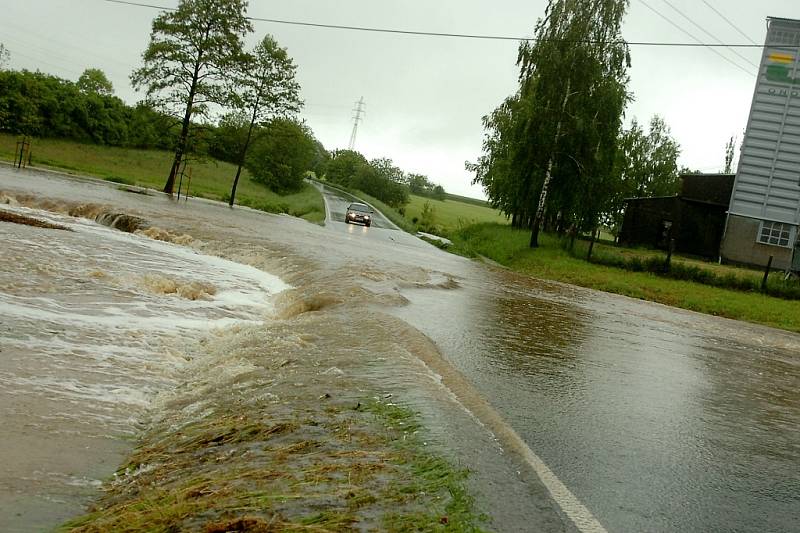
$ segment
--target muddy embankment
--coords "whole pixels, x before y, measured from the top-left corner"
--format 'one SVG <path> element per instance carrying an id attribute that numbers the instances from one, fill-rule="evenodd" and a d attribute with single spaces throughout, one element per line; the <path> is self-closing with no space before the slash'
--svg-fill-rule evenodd
<path id="1" fill-rule="evenodd" d="M 412 387 L 418 396 L 443 395 L 437 376 L 420 362 L 418 350 L 436 352 L 430 341 L 398 319 L 380 312 L 380 306 L 404 304 L 395 287 L 435 285 L 439 291 L 458 287 L 454 279 L 431 280 L 423 269 L 406 272 L 362 271 L 321 271 L 305 258 L 288 259 L 284 253 L 248 243 L 200 239 L 151 226 L 145 218 L 95 204 L 68 204 L 20 196 L 0 198 L 7 203 L 92 219 L 104 225 L 275 272 L 294 287 L 276 297 L 273 312 L 257 323 L 239 324 L 182 340 L 181 349 L 185 363 L 172 390 L 153 397 L 133 454 L 103 486 L 103 494 L 85 514 L 62 527 L 74 531 L 144 530 L 254 531 L 431 530 L 450 526 L 462 531 L 484 526 L 465 487 L 466 470 L 445 460 L 436 446 L 429 446 L 430 435 L 404 403 L 404 392 Z M 136 283 L 166 298 L 203 301 L 215 298 L 216 286 L 201 280 L 182 280 L 143 271 Z M 30 223 L 36 214 L 7 216 L 4 221 Z"/>

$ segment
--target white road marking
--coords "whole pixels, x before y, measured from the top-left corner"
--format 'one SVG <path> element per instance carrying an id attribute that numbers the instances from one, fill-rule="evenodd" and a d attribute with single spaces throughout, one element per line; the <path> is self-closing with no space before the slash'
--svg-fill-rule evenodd
<path id="1" fill-rule="evenodd" d="M 441 382 L 454 396 L 457 401 L 494 435 L 500 445 L 517 455 L 521 460 L 532 468 L 557 505 L 581 533 L 607 533 L 606 529 L 592 513 L 566 486 L 545 463 L 528 445 L 513 428 L 456 368 L 449 363 L 440 353 L 433 342 L 426 337 L 426 341 L 431 344 L 413 351 L 439 378 Z"/>
<path id="2" fill-rule="evenodd" d="M 580 531 L 586 533 L 607 533 L 606 529 L 594 516 L 563 483 L 541 459 L 520 439 L 523 448 L 522 451 L 525 459 L 532 467 L 555 501 Z"/>

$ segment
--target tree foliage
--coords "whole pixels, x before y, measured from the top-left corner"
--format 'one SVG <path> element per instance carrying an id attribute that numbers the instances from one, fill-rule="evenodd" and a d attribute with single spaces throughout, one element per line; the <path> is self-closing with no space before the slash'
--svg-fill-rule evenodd
<path id="1" fill-rule="evenodd" d="M 348 150 L 338 150 L 331 153 L 331 158 L 327 165 L 326 178 L 330 182 L 341 185 L 347 188 L 360 190 L 372 196 L 393 207 L 400 207 L 409 202 L 409 188 L 405 185 L 404 173 L 387 158 L 374 159 L 370 163 L 364 156 L 357 152 Z"/>
<path id="2" fill-rule="evenodd" d="M 668 126 L 662 118 L 656 115 L 650 120 L 649 131 L 645 132 L 636 119 L 632 120 L 630 128 L 620 133 L 619 144 L 614 173 L 615 183 L 614 193 L 605 212 L 613 227 L 620 227 L 622 220 L 625 199 L 636 197 L 648 197 L 669 196 L 677 194 L 680 186 L 678 160 L 680 153 L 680 146 L 672 137 Z"/>
<path id="3" fill-rule="evenodd" d="M 189 142 L 193 116 L 208 117 L 212 105 L 227 105 L 229 94 L 224 83 L 241 57 L 242 39 L 253 28 L 245 15 L 247 4 L 246 0 L 180 0 L 177 9 L 161 13 L 153 20 L 150 42 L 143 54 L 143 66 L 132 73 L 131 80 L 137 90 L 144 89 L 150 105 L 165 112 L 182 118 L 172 167 L 164 188 L 165 192 L 172 193 L 176 176 Z"/>
<path id="4" fill-rule="evenodd" d="M 39 72 L 19 71 L 0 71 L 0 131 L 43 137 L 66 138 L 89 143 L 140 148 L 152 148 L 173 142 L 168 126 L 168 118 L 144 105 L 130 107 L 117 97 L 82 91 L 76 83 Z"/>
<path id="5" fill-rule="evenodd" d="M 517 63 L 520 69 L 518 90 L 483 120 L 486 130 L 482 155 L 477 163 L 466 166 L 476 174 L 474 182 L 482 185 L 491 203 L 511 217 L 517 227 L 534 227 L 539 210 L 545 219 L 582 229 L 594 227 L 613 192 L 613 168 L 622 116 L 630 97 L 627 90 L 629 58 L 628 48 L 620 33 L 621 23 L 629 2 L 625 0 L 550 0 L 544 18 L 538 21 L 534 40 L 520 44 Z M 535 226 L 530 244 L 535 245 L 537 230 Z"/>
<path id="6" fill-rule="evenodd" d="M 261 183 L 278 193 L 298 191 L 302 187 L 304 175 L 313 168 L 317 154 L 317 141 L 307 126 L 295 120 L 286 118 L 275 118 L 261 129 L 247 160 L 246 165 L 254 181 Z"/>
<path id="7" fill-rule="evenodd" d="M 112 96 L 114 92 L 113 85 L 101 69 L 93 68 L 87 68 L 80 76 L 76 84 L 79 90 L 87 94 L 96 94 L 102 96 Z"/>
<path id="8" fill-rule="evenodd" d="M 446 192 L 442 186 L 433 183 L 427 178 L 429 177 L 419 174 L 408 174 L 406 177 L 406 181 L 412 194 L 430 197 L 440 200 L 444 200 L 446 197 Z"/>
<path id="9" fill-rule="evenodd" d="M 353 186 L 355 177 L 360 168 L 369 164 L 366 158 L 358 152 L 349 150 L 334 150 L 331 154 L 331 158 L 328 164 L 325 178 L 331 182 L 349 188 Z"/>
<path id="10" fill-rule="evenodd" d="M 733 135 L 729 140 L 725 147 L 724 173 L 728 174 L 732 173 L 733 169 L 733 164 L 735 156 L 735 146 L 736 140 Z"/>
<path id="11" fill-rule="evenodd" d="M 3 43 L 0 43 L 0 71 L 4 70 L 6 66 L 10 61 L 10 53 Z"/>
<path id="12" fill-rule="evenodd" d="M 236 66 L 232 80 L 234 88 L 232 102 L 235 109 L 248 116 L 249 122 L 246 134 L 241 144 L 237 170 L 233 183 L 229 203 L 233 206 L 238 182 L 255 126 L 275 117 L 285 117 L 297 112 L 303 107 L 299 95 L 300 86 L 295 79 L 296 67 L 285 48 L 281 48 L 272 36 L 266 35 L 255 47 L 251 53 L 243 54 Z"/>

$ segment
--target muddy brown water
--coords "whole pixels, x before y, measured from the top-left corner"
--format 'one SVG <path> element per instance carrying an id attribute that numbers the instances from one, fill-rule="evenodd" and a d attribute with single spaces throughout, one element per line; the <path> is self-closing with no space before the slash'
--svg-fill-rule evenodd
<path id="1" fill-rule="evenodd" d="M 233 324 L 247 327 L 312 312 L 317 319 L 301 321 L 313 336 L 352 342 L 361 359 L 382 355 L 344 370 L 420 409 L 433 443 L 475 472 L 471 481 L 480 509 L 492 513 L 496 530 L 513 531 L 595 530 L 622 531 L 791 531 L 800 521 L 800 336 L 558 284 L 541 282 L 446 254 L 401 232 L 334 223 L 325 227 L 194 199 L 180 205 L 160 195 L 134 195 L 116 186 L 0 167 L 0 191 L 52 211 L 34 211 L 50 223 L 68 225 L 74 232 L 0 224 L 3 253 L 0 260 L 0 414 L 4 428 L 0 450 L 0 530 L 39 531 L 79 512 L 130 450 L 146 412 L 158 409 L 160 397 L 186 382 L 185 369 L 198 361 L 197 340 L 210 331 L 224 331 Z M 143 218 L 154 227 L 195 237 L 186 247 L 125 233 L 56 212 L 75 202 L 102 205 Z"/>

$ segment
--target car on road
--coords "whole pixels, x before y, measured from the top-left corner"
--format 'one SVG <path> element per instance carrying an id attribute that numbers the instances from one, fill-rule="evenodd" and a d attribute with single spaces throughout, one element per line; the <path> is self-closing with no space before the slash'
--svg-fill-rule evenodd
<path id="1" fill-rule="evenodd" d="M 349 224 L 354 222 L 361 223 L 368 227 L 372 225 L 371 224 L 374 212 L 370 206 L 360 203 L 351 203 L 347 209 L 345 217 L 345 223 Z"/>

